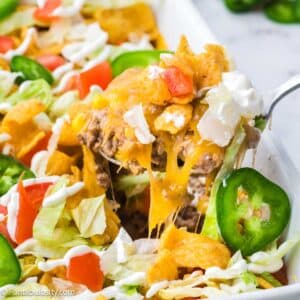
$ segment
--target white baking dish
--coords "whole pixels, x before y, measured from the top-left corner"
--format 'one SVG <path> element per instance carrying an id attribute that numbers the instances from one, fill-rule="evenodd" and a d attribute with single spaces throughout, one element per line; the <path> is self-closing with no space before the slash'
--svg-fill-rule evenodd
<path id="1" fill-rule="evenodd" d="M 196 8 L 190 0 L 154 0 L 153 4 L 157 17 L 160 29 L 171 49 L 176 49 L 180 36 L 183 34 L 187 37 L 194 51 L 198 52 L 202 50 L 204 44 L 217 41 L 202 18 Z M 266 130 L 259 145 L 255 161 L 255 167 L 268 177 L 282 186 L 289 193 L 292 203 L 292 217 L 291 222 L 286 234 L 287 238 L 292 237 L 300 233 L 300 175 L 282 147 L 276 142 L 279 138 L 274 137 L 271 131 Z M 247 300 L 266 300 L 270 299 L 275 300 L 300 300 L 300 246 L 290 254 L 286 260 L 290 285 L 284 287 L 239 295 L 232 297 L 221 297 L 222 300 L 238 300 L 242 299 Z M 252 161 L 252 154 L 248 153 L 245 164 L 251 165 Z"/>

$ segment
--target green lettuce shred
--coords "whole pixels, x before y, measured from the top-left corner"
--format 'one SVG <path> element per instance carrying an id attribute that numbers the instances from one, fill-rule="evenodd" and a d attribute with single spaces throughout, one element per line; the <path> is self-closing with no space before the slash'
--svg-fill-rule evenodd
<path id="1" fill-rule="evenodd" d="M 282 283 L 276 279 L 273 275 L 267 272 L 265 272 L 260 275 L 260 276 L 274 287 L 281 287 L 282 285 Z"/>
<path id="2" fill-rule="evenodd" d="M 14 105 L 22 101 L 24 101 L 32 99 L 36 99 L 43 103 L 47 108 L 52 104 L 53 100 L 53 98 L 50 85 L 43 79 L 39 79 L 37 80 L 31 81 L 26 85 L 24 89 L 20 91 L 20 90 L 17 91 L 3 101 L 8 102 Z"/>
<path id="3" fill-rule="evenodd" d="M 6 35 L 10 33 L 23 27 L 29 27 L 34 25 L 35 21 L 33 16 L 34 8 L 30 9 L 29 9 L 21 11 L 17 11 L 15 12 L 10 16 L 6 18 L 2 21 L 0 23 L 0 35 Z"/>
<path id="4" fill-rule="evenodd" d="M 65 200 L 61 203 L 48 207 L 42 207 L 39 212 L 35 220 L 33 227 L 33 237 L 38 240 L 45 241 L 52 241 L 55 228 L 63 212 L 65 205 Z M 68 181 L 66 177 L 62 177 L 55 185 L 50 191 L 50 195 L 53 194 L 68 184 Z"/>
<path id="5" fill-rule="evenodd" d="M 83 199 L 80 203 L 76 208 L 72 210 L 72 215 L 76 225 L 82 237 L 89 238 L 95 235 L 99 234 L 103 234 L 106 227 L 106 217 L 104 207 L 104 203 L 105 195 L 101 195 L 101 196 L 94 198 Z"/>
<path id="6" fill-rule="evenodd" d="M 246 134 L 242 126 L 240 126 L 237 131 L 230 145 L 227 149 L 225 155 L 223 164 L 218 174 L 217 175 L 212 188 L 210 196 L 208 208 L 206 214 L 202 231 L 202 234 L 213 239 L 217 240 L 221 239 L 219 232 L 217 221 L 216 210 L 216 201 L 217 193 L 219 186 L 222 182 L 230 173 L 233 169 L 236 161 L 237 156 L 246 138 Z"/>

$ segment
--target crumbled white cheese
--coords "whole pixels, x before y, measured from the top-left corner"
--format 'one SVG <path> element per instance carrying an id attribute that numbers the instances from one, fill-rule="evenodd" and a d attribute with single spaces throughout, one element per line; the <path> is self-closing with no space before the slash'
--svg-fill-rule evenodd
<path id="1" fill-rule="evenodd" d="M 160 78 L 160 76 L 164 71 L 164 69 L 160 67 L 155 65 L 152 65 L 148 67 L 148 78 L 151 80 L 155 80 L 159 78 Z"/>
<path id="2" fill-rule="evenodd" d="M 136 105 L 126 112 L 123 116 L 124 119 L 127 124 L 134 129 L 135 135 L 139 142 L 143 144 L 149 144 L 153 142 L 154 142 L 155 138 L 151 133 L 148 125 L 144 115 L 143 108 L 141 104 L 137 105 Z"/>
<path id="3" fill-rule="evenodd" d="M 185 122 L 185 116 L 181 114 L 177 113 L 173 113 L 165 112 L 163 115 L 167 123 L 173 123 L 176 128 L 182 128 L 184 126 Z"/>
<path id="4" fill-rule="evenodd" d="M 242 117 L 250 119 L 262 113 L 262 101 L 261 97 L 258 97 L 249 80 L 242 74 L 236 71 L 234 72 L 223 73 L 222 82 L 216 87 L 208 91 L 205 99 L 209 106 L 208 110 L 204 114 L 198 123 L 197 128 L 202 138 L 213 142 L 222 147 L 227 146 L 234 134 L 237 125 Z"/>

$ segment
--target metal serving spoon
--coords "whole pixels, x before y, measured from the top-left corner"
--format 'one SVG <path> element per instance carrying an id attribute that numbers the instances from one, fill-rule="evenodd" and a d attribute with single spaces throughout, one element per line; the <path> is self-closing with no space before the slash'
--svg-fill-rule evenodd
<path id="1" fill-rule="evenodd" d="M 288 95 L 300 88 L 300 74 L 297 75 L 291 78 L 281 85 L 276 89 L 271 101 L 271 104 L 267 112 L 263 117 L 267 122 L 269 120 L 272 114 L 274 109 L 279 102 Z"/>

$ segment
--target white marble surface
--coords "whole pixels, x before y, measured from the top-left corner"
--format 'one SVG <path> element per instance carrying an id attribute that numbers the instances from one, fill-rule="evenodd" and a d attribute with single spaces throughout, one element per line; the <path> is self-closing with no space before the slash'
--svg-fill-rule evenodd
<path id="1" fill-rule="evenodd" d="M 300 25 L 281 25 L 271 22 L 261 13 L 257 12 L 240 15 L 235 15 L 226 10 L 222 0 L 194 0 L 201 14 L 206 21 L 218 40 L 228 48 L 235 61 L 237 68 L 247 74 L 257 88 L 262 94 L 267 93 L 290 77 L 296 74 L 300 74 Z M 284 101 L 276 110 L 273 117 L 272 129 L 276 138 L 283 144 L 285 149 L 296 166 L 300 171 L 300 91 L 298 91 Z"/>

